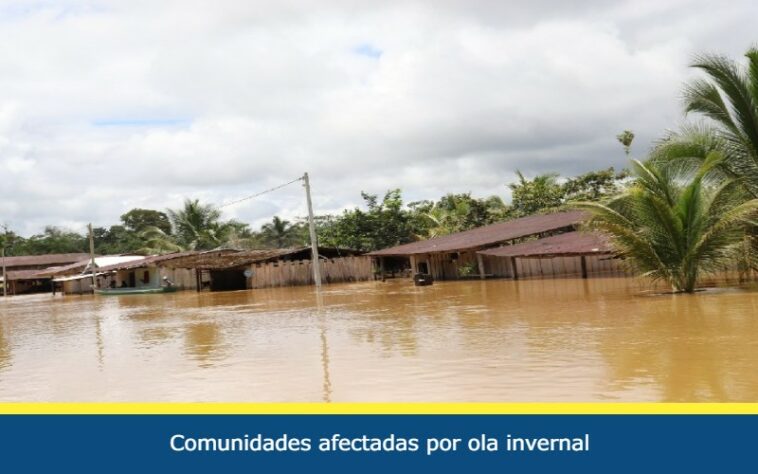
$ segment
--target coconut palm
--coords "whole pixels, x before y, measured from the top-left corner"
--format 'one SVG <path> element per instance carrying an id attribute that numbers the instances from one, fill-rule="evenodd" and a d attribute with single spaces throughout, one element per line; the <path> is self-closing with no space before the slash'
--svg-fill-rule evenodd
<path id="1" fill-rule="evenodd" d="M 222 213 L 211 205 L 203 205 L 197 200 L 186 199 L 181 210 L 167 210 L 168 215 L 178 244 L 188 249 L 195 250 L 205 250 L 219 247 L 224 242 L 226 234 L 231 230 L 230 224 L 219 221 Z"/>
<path id="2" fill-rule="evenodd" d="M 261 235 L 265 244 L 278 248 L 283 248 L 290 247 L 298 243 L 300 239 L 300 228 L 286 220 L 282 220 L 279 216 L 274 216 L 271 222 L 264 224 L 261 228 Z"/>
<path id="3" fill-rule="evenodd" d="M 687 113 L 697 113 L 711 120 L 706 124 L 686 127 L 680 132 L 672 133 L 657 146 L 652 157 L 655 161 L 698 161 L 702 163 L 711 151 L 719 151 L 724 157 L 719 166 L 731 178 L 744 178 L 744 185 L 753 197 L 758 197 L 758 49 L 752 47 L 745 55 L 748 61 L 745 67 L 721 55 L 703 55 L 698 57 L 691 66 L 705 72 L 706 77 L 693 81 L 686 86 L 684 92 L 685 109 Z"/>
<path id="4" fill-rule="evenodd" d="M 136 252 L 143 255 L 150 255 L 170 253 L 184 250 L 183 246 L 178 245 L 173 237 L 169 235 L 162 229 L 156 226 L 148 226 L 138 234 L 143 244 Z"/>
<path id="5" fill-rule="evenodd" d="M 668 281 L 676 292 L 693 292 L 700 277 L 721 270 L 738 259 L 746 235 L 745 229 L 758 212 L 758 199 L 749 199 L 740 179 L 723 179 L 718 170 L 724 158 L 717 152 L 711 152 L 699 168 L 680 166 L 661 166 L 651 162 L 645 163 L 633 160 L 633 172 L 636 179 L 627 192 L 605 204 L 585 202 L 574 205 L 593 214 L 589 226 L 607 233 L 619 254 L 637 271 L 656 280 Z"/>

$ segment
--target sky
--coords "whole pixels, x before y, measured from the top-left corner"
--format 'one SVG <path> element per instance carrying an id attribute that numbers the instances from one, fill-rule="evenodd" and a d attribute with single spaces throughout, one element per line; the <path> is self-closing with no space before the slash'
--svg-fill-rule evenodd
<path id="1" fill-rule="evenodd" d="M 627 159 L 615 136 L 627 128 L 637 134 L 631 154 L 642 159 L 656 139 L 693 117 L 684 117 L 681 101 L 682 84 L 698 75 L 688 65 L 698 53 L 719 53 L 738 59 L 757 39 L 758 4 L 751 0 L 725 2 L 672 0 L 660 1 L 382 1 L 322 0 L 318 2 L 236 0 L 0 1 L 0 223 L 27 237 L 52 224 L 81 232 L 89 221 L 98 226 L 117 224 L 121 214 L 136 207 L 162 210 L 179 207 L 187 197 L 219 205 L 285 183 L 309 171 L 316 214 L 333 213 L 362 204 L 361 191 L 382 195 L 387 189 L 402 188 L 405 200 L 436 199 L 448 192 L 470 192 L 478 198 L 495 194 L 509 200 L 508 184 L 519 170 L 529 177 L 546 172 L 574 175 L 595 169 L 626 166 Z M 296 183 L 266 195 L 223 208 L 225 218 L 236 218 L 257 227 L 275 215 L 292 219 L 306 214 L 303 188 Z"/>

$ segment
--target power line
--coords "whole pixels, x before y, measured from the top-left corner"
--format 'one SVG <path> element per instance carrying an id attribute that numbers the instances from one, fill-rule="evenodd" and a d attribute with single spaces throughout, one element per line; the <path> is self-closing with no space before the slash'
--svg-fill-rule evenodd
<path id="1" fill-rule="evenodd" d="M 264 194 L 272 192 L 282 188 L 299 181 L 303 180 L 303 177 L 300 177 L 288 182 L 265 190 L 252 195 L 247 196 L 233 201 L 222 204 L 216 207 L 219 209 L 226 207 L 248 200 L 258 197 Z"/>

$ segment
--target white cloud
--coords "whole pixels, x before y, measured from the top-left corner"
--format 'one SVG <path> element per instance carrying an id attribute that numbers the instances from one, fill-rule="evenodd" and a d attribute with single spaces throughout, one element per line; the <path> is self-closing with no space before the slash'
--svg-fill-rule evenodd
<path id="1" fill-rule="evenodd" d="M 755 41 L 753 22 L 757 8 L 747 0 L 716 10 L 703 1 L 551 2 L 538 0 L 514 7 L 513 2 L 467 1 L 357 3 L 335 0 L 306 9 L 301 2 L 200 1 L 67 1 L 46 3 L 6 2 L 0 4 L 0 33 L 11 40 L 0 43 L 0 220 L 25 234 L 39 231 L 46 224 L 115 224 L 120 214 L 135 206 L 164 209 L 192 196 L 219 204 L 287 181 L 307 170 L 311 172 L 317 211 L 330 212 L 360 203 L 360 190 L 382 194 L 387 188 L 402 187 L 408 200 L 435 198 L 447 191 L 508 195 L 505 186 L 517 168 L 529 174 L 550 171 L 574 173 L 611 165 L 624 166 L 624 157 L 614 135 L 627 127 L 636 132 L 635 152 L 642 155 L 653 140 L 682 119 L 678 96 L 682 82 L 693 74 L 686 66 L 693 53 L 706 50 L 737 56 Z M 305 212 L 301 187 L 294 186 L 226 210 L 226 215 L 258 224 L 274 215 L 301 216 Z"/>

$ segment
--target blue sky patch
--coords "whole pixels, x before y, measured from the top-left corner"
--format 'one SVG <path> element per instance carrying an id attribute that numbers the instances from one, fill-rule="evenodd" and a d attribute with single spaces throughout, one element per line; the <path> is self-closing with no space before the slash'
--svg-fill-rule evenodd
<path id="1" fill-rule="evenodd" d="M 372 58 L 377 59 L 381 57 L 383 53 L 383 51 L 368 43 L 364 43 L 353 49 L 353 53 L 360 55 Z"/>

